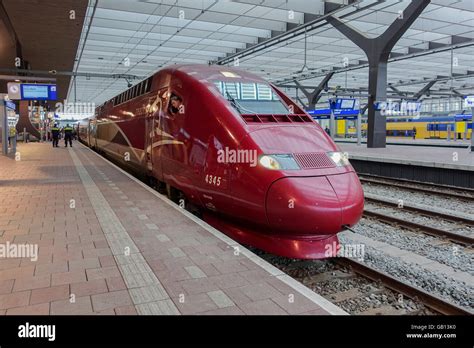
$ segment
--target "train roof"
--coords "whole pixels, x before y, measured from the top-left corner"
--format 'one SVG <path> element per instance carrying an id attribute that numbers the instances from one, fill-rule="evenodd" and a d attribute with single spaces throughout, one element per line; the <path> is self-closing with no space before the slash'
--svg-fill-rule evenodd
<path id="1" fill-rule="evenodd" d="M 269 82 L 257 75 L 238 68 L 218 65 L 190 64 L 188 65 L 178 65 L 170 66 L 164 69 L 170 69 L 176 71 L 182 72 L 199 80 L 220 81 L 233 81 L 237 82 L 241 80 L 265 83 Z"/>

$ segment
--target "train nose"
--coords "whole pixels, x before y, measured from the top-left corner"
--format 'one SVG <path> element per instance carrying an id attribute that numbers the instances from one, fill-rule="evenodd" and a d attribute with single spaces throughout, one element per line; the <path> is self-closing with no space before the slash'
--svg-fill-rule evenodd
<path id="1" fill-rule="evenodd" d="M 269 224 L 274 231 L 282 230 L 289 231 L 296 235 L 330 235 L 341 231 L 344 225 L 353 225 L 359 220 L 363 210 L 363 195 L 360 183 L 356 175 L 352 172 L 338 175 L 313 177 L 285 177 L 274 182 L 268 190 L 266 201 L 266 211 Z"/>

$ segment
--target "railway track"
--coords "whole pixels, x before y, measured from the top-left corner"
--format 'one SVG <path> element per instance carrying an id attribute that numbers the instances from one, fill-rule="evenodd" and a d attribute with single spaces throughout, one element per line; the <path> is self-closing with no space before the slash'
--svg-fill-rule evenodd
<path id="1" fill-rule="evenodd" d="M 345 310 L 351 314 L 358 315 L 389 315 L 393 314 L 414 315 L 473 315 L 471 310 L 445 300 L 422 289 L 369 266 L 361 262 L 348 258 L 335 258 L 328 260 L 283 260 L 276 256 L 257 251 L 265 259 L 316 292 Z"/>
<path id="2" fill-rule="evenodd" d="M 364 216 L 370 218 L 374 218 L 380 221 L 388 223 L 392 225 L 404 227 L 412 231 L 429 235 L 440 238 L 449 240 L 455 243 L 471 247 L 474 243 L 474 238 L 468 235 L 452 232 L 445 229 L 434 227 L 408 220 L 367 209 L 364 209 Z M 474 223 L 470 223 L 469 220 L 464 222 L 468 226 L 474 226 Z M 381 201 L 376 203 L 388 205 L 388 203 Z M 433 217 L 437 215 L 429 215 Z"/>
<path id="3" fill-rule="evenodd" d="M 474 220 L 467 217 L 457 216 L 452 215 L 433 210 L 429 210 L 418 207 L 405 203 L 404 202 L 403 207 L 398 209 L 401 209 L 418 213 L 421 215 L 429 217 L 440 218 L 453 222 L 461 222 L 469 226 L 474 226 Z M 379 199 L 372 197 L 365 197 L 366 201 L 398 208 L 398 204 L 394 202 L 390 202 L 385 200 Z"/>
<path id="4" fill-rule="evenodd" d="M 472 315 L 474 313 L 470 310 L 447 301 L 420 288 L 395 278 L 390 275 L 375 269 L 353 259 L 345 258 L 335 259 L 336 263 L 341 264 L 350 268 L 355 272 L 376 282 L 380 282 L 386 287 L 399 293 L 413 300 L 418 300 L 425 306 L 438 313 L 446 315 Z"/>
<path id="5" fill-rule="evenodd" d="M 424 193 L 433 194 L 456 198 L 466 200 L 474 200 L 474 189 L 470 188 L 462 188 L 451 186 L 426 183 L 402 179 L 397 179 L 365 174 L 360 174 L 358 179 L 363 183 L 382 185 L 400 188 L 402 189 L 415 191 Z"/>

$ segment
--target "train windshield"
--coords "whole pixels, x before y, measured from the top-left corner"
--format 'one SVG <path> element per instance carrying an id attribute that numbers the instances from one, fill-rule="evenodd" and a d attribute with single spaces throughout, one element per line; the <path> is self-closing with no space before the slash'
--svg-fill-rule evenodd
<path id="1" fill-rule="evenodd" d="M 239 113 L 244 114 L 290 114 L 288 107 L 285 105 L 274 91 L 270 85 L 262 83 L 242 82 L 230 82 L 216 81 L 214 83 L 219 91 L 231 104 Z"/>

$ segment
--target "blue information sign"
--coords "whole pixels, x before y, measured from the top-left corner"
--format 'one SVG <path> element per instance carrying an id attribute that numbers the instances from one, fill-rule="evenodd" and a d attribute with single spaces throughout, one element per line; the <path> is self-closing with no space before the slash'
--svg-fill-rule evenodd
<path id="1" fill-rule="evenodd" d="M 357 110 L 338 110 L 336 115 L 336 112 L 335 115 L 335 119 L 340 120 L 344 119 L 347 120 L 356 120 L 358 117 L 359 111 Z M 319 109 L 315 110 L 312 110 L 307 113 L 311 115 L 313 119 L 318 120 L 330 119 L 331 110 L 329 109 Z"/>
<path id="2" fill-rule="evenodd" d="M 356 99 L 350 99 L 338 98 L 336 99 L 331 99 L 329 100 L 329 104 L 330 110 L 332 110 L 334 114 L 335 115 L 339 115 L 349 111 L 357 110 Z"/>
<path id="3" fill-rule="evenodd" d="M 5 106 L 10 109 L 12 110 L 16 110 L 16 106 L 15 103 L 14 103 L 10 101 L 5 101 Z"/>
<path id="4" fill-rule="evenodd" d="M 56 85 L 48 84 L 20 84 L 21 98 L 23 100 L 57 100 L 57 89 Z"/>

